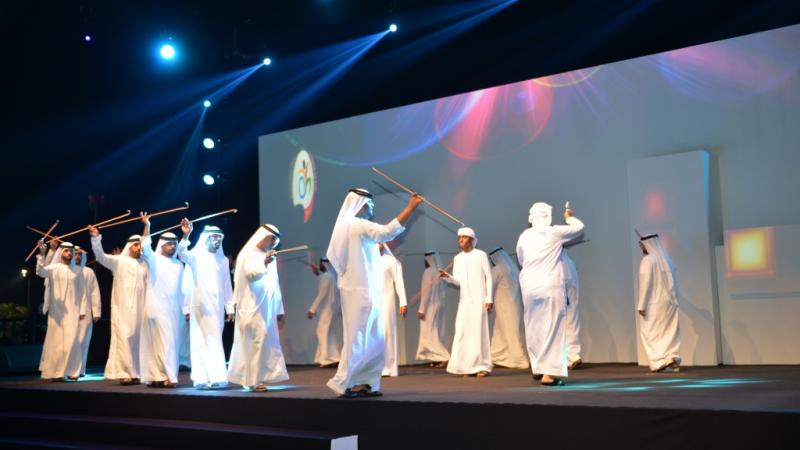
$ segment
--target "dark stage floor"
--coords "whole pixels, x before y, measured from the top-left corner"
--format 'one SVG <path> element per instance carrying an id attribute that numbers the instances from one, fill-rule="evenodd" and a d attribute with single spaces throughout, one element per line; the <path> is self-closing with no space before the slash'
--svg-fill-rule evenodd
<path id="1" fill-rule="evenodd" d="M 354 402 L 406 402 L 544 405 L 607 407 L 656 408 L 686 410 L 716 410 L 800 413 L 800 366 L 753 366 L 687 367 L 679 373 L 650 373 L 644 368 L 629 364 L 587 364 L 571 373 L 566 386 L 554 388 L 541 386 L 533 381 L 528 371 L 496 368 L 489 378 L 463 378 L 447 374 L 444 370 L 417 366 L 402 367 L 398 378 L 383 378 L 384 397 L 372 399 L 340 400 Z M 172 389 L 156 389 L 143 386 L 121 386 L 114 382 L 102 380 L 99 374 L 91 375 L 75 383 L 58 383 L 46 382 L 33 376 L 0 377 L 0 389 L 17 389 L 47 391 L 91 392 L 212 397 L 255 397 L 268 401 L 273 398 L 292 399 L 333 399 L 335 394 L 323 385 L 335 370 L 304 366 L 291 366 L 289 382 L 269 387 L 272 391 L 262 394 L 250 393 L 236 387 L 210 391 L 192 388 L 187 372 L 181 373 L 179 387 Z"/>

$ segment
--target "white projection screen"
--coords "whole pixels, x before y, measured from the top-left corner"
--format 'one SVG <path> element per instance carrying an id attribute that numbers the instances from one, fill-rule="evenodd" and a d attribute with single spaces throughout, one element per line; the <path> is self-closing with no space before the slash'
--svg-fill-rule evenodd
<path id="1" fill-rule="evenodd" d="M 304 316 L 316 292 L 316 280 L 307 265 L 324 254 L 338 210 L 349 187 L 364 187 L 377 194 L 376 219 L 388 222 L 408 198 L 369 170 L 374 165 L 408 185 L 475 228 L 484 251 L 500 244 L 512 253 L 519 234 L 526 226 L 528 209 L 535 200 L 554 205 L 554 218 L 560 219 L 565 201 L 571 201 L 575 214 L 585 222 L 588 242 L 569 250 L 580 274 L 581 336 L 586 362 L 637 362 L 637 341 L 634 309 L 636 241 L 630 220 L 628 161 L 705 150 L 718 165 L 709 181 L 709 222 L 718 233 L 709 233 L 703 274 L 711 287 L 716 271 L 713 247 L 723 245 L 721 230 L 799 224 L 800 160 L 800 75 L 800 25 L 486 89 L 263 136 L 259 140 L 260 220 L 280 226 L 283 247 L 308 243 L 313 252 L 281 259 L 279 273 L 287 316 L 281 339 L 288 364 L 312 364 L 315 347 L 315 324 Z M 409 298 L 419 291 L 423 251 L 437 249 L 449 260 L 457 249 L 453 223 L 424 205 L 393 248 L 404 267 L 404 279 Z M 399 320 L 400 364 L 413 364 L 418 335 L 417 306 L 411 306 L 407 320 Z M 687 359 L 695 364 L 716 364 L 719 360 L 717 343 L 694 344 L 704 355 Z M 448 289 L 448 339 L 452 339 L 457 292 Z M 713 312 L 715 291 L 703 291 L 702 308 Z M 665 221 L 678 220 L 682 205 L 677 203 Z M 704 333 L 687 334 L 687 340 L 709 335 Z"/>

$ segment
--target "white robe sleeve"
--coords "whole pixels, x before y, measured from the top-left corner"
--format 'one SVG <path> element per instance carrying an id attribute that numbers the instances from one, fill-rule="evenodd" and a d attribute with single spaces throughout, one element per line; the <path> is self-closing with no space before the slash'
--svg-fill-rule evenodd
<path id="1" fill-rule="evenodd" d="M 235 305 L 233 302 L 233 290 L 231 282 L 230 267 L 229 260 L 225 257 L 223 267 L 224 265 L 225 274 L 222 278 L 223 285 L 220 288 L 221 292 L 220 293 L 223 300 L 224 300 L 226 313 L 229 314 L 235 314 Z"/>
<path id="2" fill-rule="evenodd" d="M 155 254 L 152 248 L 152 238 L 148 235 L 144 235 L 141 240 L 141 247 L 142 251 L 141 256 L 141 260 L 145 262 L 149 269 L 149 273 L 153 280 L 155 279 L 154 275 L 156 274 L 155 261 Z"/>
<path id="3" fill-rule="evenodd" d="M 253 282 L 259 280 L 267 274 L 269 270 L 263 259 L 257 256 L 256 252 L 246 252 L 249 253 L 244 256 L 246 258 L 242 268 L 244 271 L 244 275 L 249 282 Z M 272 264 L 276 264 L 275 259 L 269 263 Z"/>
<path id="4" fill-rule="evenodd" d="M 99 287 L 96 276 L 93 270 L 88 269 L 85 271 L 86 275 L 85 280 L 86 284 L 85 289 L 87 293 L 87 296 L 91 310 L 92 318 L 101 318 L 101 299 Z"/>
<path id="5" fill-rule="evenodd" d="M 405 290 L 403 276 L 402 265 L 399 261 L 395 260 L 393 275 L 395 288 L 399 299 L 399 303 L 401 307 L 406 307 L 407 305 L 406 291 Z"/>
<path id="6" fill-rule="evenodd" d="M 482 257 L 481 260 L 481 266 L 482 274 L 484 278 L 485 282 L 485 298 L 484 303 L 493 303 L 493 283 L 490 265 L 488 257 Z"/>
<path id="7" fill-rule="evenodd" d="M 36 255 L 36 273 L 39 277 L 46 278 L 52 271 L 52 267 L 46 261 L 46 257 L 44 258 L 40 255 Z"/>
<path id="8" fill-rule="evenodd" d="M 569 217 L 565 219 L 567 225 L 555 225 L 552 227 L 554 231 L 562 240 L 565 244 L 579 236 L 583 231 L 585 227 L 582 221 L 575 217 Z"/>
<path id="9" fill-rule="evenodd" d="M 368 238 L 375 242 L 385 242 L 390 241 L 403 232 L 405 229 L 396 218 L 384 225 L 371 222 L 364 220 L 363 223 L 369 224 L 362 230 L 362 234 L 366 235 Z"/>
<path id="10" fill-rule="evenodd" d="M 656 266 L 651 255 L 646 255 L 641 259 L 639 274 L 639 296 L 637 304 L 637 311 L 646 311 L 653 294 L 654 286 L 654 278 Z"/>
<path id="11" fill-rule="evenodd" d="M 195 260 L 194 255 L 189 252 L 188 248 L 190 244 L 190 241 L 184 238 L 179 241 L 177 248 L 177 256 L 179 260 L 193 268 Z"/>
<path id="12" fill-rule="evenodd" d="M 315 314 L 319 307 L 321 303 L 324 299 L 329 291 L 329 287 L 331 280 L 328 276 L 320 276 L 318 282 L 318 291 L 317 295 L 313 301 L 308 311 Z"/>
<path id="13" fill-rule="evenodd" d="M 117 258 L 113 255 L 109 255 L 105 253 L 102 244 L 102 236 L 98 236 L 96 237 L 91 237 L 91 244 L 92 250 L 95 255 L 96 260 L 102 265 L 107 268 L 113 273 L 117 270 Z"/>
<path id="14" fill-rule="evenodd" d="M 462 276 L 462 270 L 461 265 L 458 258 L 456 257 L 453 262 L 453 267 L 452 276 L 448 276 L 444 278 L 445 281 L 454 286 L 460 288 L 460 279 Z"/>
<path id="15" fill-rule="evenodd" d="M 47 261 L 47 257 L 45 255 L 44 259 L 41 255 L 36 255 L 36 274 L 41 277 L 45 279 L 45 287 L 47 287 L 47 284 L 52 283 L 48 279 L 49 274 L 52 273 L 52 266 L 48 264 L 46 265 Z M 42 308 L 42 314 L 46 314 L 49 309 L 49 298 L 48 289 L 46 289 L 43 301 Z M 52 259 L 52 255 L 50 255 L 50 259 Z"/>

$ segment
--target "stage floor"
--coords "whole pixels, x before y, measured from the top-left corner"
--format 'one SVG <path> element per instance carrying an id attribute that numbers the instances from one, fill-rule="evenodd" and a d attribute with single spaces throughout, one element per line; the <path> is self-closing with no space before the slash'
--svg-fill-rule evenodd
<path id="1" fill-rule="evenodd" d="M 383 378 L 382 386 L 384 397 L 341 401 L 346 402 L 410 402 L 537 405 L 644 408 L 695 410 L 800 413 L 800 366 L 748 366 L 686 367 L 679 373 L 652 373 L 633 364 L 585 364 L 579 369 L 571 372 L 565 387 L 544 387 L 533 381 L 529 371 L 496 368 L 488 378 L 464 378 L 448 374 L 444 370 L 418 366 L 401 367 L 399 377 Z M 305 366 L 289 366 L 290 380 L 280 385 L 272 385 L 267 393 L 251 393 L 236 387 L 214 390 L 193 389 L 187 372 L 180 373 L 180 385 L 174 389 L 157 389 L 144 386 L 121 386 L 115 382 L 102 380 L 99 370 L 78 382 L 68 383 L 45 382 L 33 376 L 0 377 L 0 389 L 110 393 L 212 397 L 238 397 L 298 399 L 332 399 L 336 397 L 324 384 L 336 370 Z"/>

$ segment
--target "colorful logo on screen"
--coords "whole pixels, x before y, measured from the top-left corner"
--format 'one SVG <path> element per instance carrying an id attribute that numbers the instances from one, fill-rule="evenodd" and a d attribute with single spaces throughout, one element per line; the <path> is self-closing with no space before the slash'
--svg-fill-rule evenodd
<path id="1" fill-rule="evenodd" d="M 293 205 L 298 205 L 303 207 L 304 211 L 304 223 L 308 222 L 311 216 L 313 208 L 313 202 L 316 189 L 316 175 L 312 156 L 306 150 L 301 150 L 295 158 L 290 178 Z"/>

